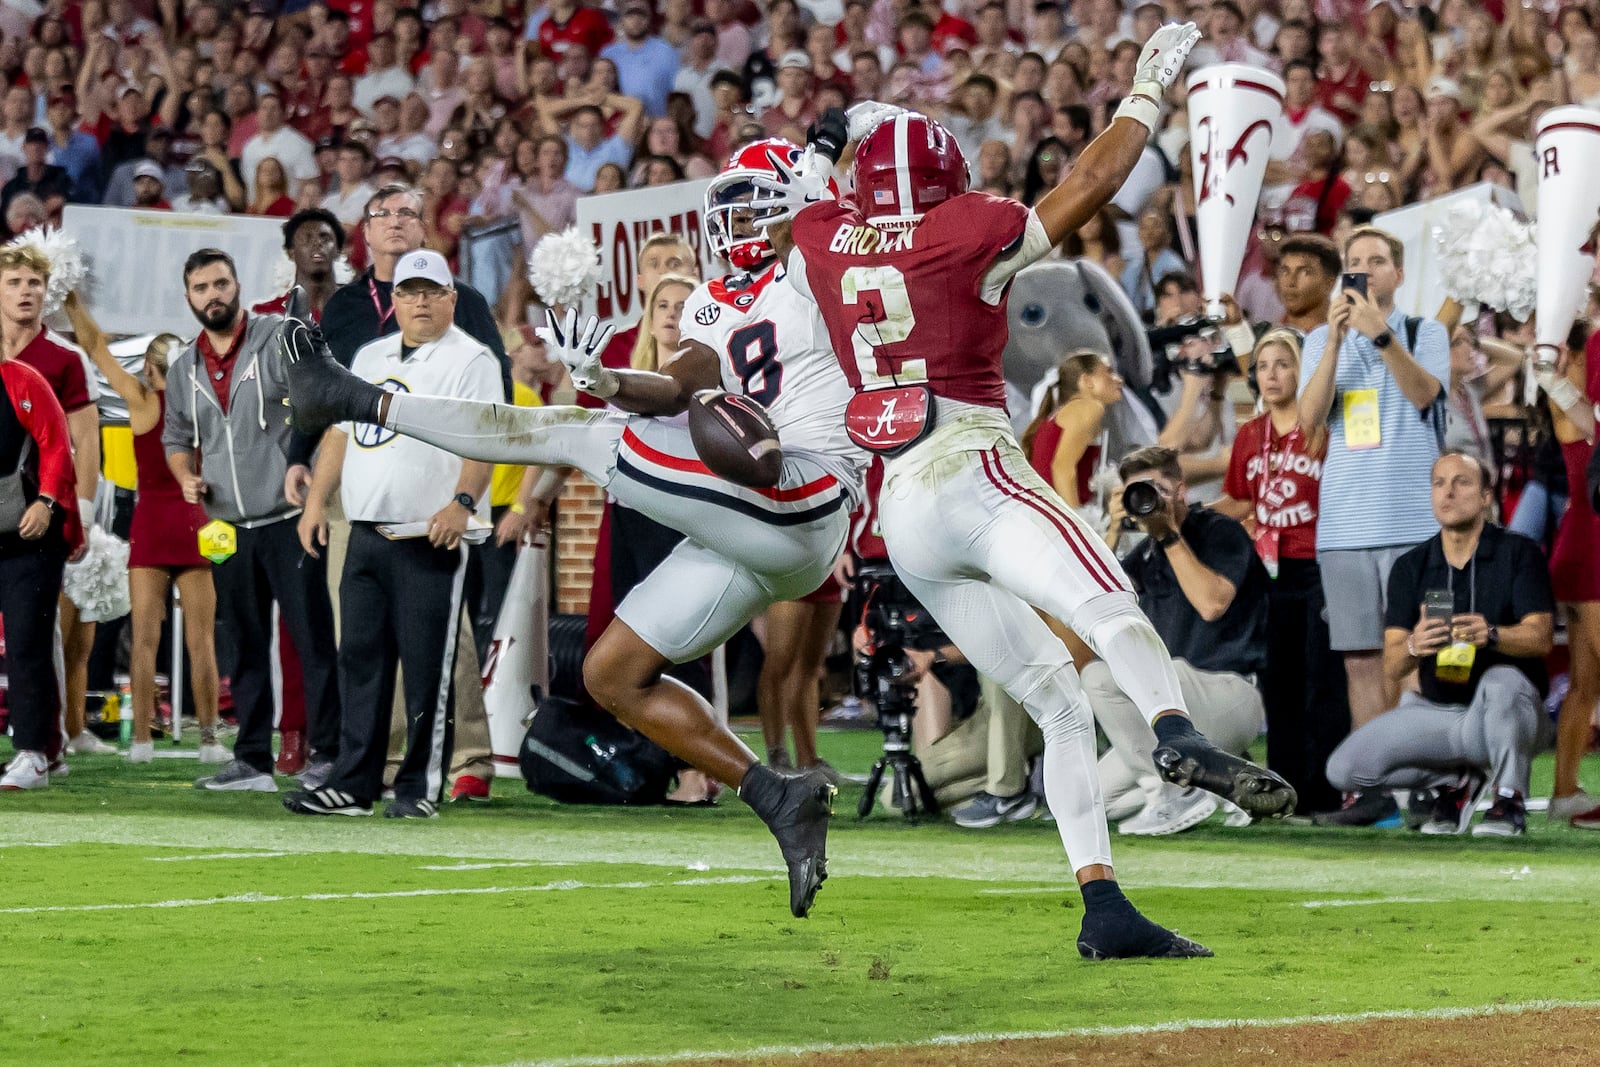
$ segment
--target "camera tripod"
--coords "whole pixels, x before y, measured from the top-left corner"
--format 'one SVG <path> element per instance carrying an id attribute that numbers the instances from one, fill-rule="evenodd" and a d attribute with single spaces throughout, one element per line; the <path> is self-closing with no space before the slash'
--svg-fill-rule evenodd
<path id="1" fill-rule="evenodd" d="M 910 743 L 910 711 L 887 711 L 879 709 L 879 721 L 885 737 L 883 754 L 874 762 L 858 807 L 858 817 L 864 819 L 871 813 L 877 801 L 877 795 L 886 770 L 891 772 L 892 800 L 906 818 L 915 821 L 921 814 L 938 815 L 940 807 L 924 775 L 919 759 L 913 754 Z"/>

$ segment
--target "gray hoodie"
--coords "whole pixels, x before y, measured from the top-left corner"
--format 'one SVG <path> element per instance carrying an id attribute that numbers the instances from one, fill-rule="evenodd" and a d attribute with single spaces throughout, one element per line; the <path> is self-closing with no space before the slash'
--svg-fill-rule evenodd
<path id="1" fill-rule="evenodd" d="M 167 454 L 196 451 L 201 454 L 201 472 L 210 490 L 203 504 L 209 516 L 249 528 L 294 516 L 300 512 L 286 501 L 283 486 L 291 437 L 286 370 L 279 344 L 282 315 L 247 313 L 243 344 L 232 368 L 227 413 L 222 410 L 196 340 L 169 362 L 163 444 Z"/>

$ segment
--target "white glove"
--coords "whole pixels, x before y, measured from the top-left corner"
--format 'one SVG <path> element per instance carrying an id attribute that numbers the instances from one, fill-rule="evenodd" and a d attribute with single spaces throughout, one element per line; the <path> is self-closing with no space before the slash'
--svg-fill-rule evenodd
<path id="1" fill-rule="evenodd" d="M 590 316 L 581 337 L 578 332 L 577 312 L 574 308 L 567 311 L 564 329 L 557 321 L 554 311 L 546 309 L 547 325 L 534 330 L 550 352 L 567 368 L 576 389 L 604 399 L 615 395 L 620 386 L 617 374 L 602 364 L 602 354 L 613 332 L 613 326 L 602 326 L 598 317 Z"/>
<path id="2" fill-rule="evenodd" d="M 852 142 L 859 141 L 880 124 L 908 111 L 897 105 L 867 99 L 847 109 L 849 137 Z"/>
<path id="3" fill-rule="evenodd" d="M 775 153 L 768 151 L 767 156 L 777 176 L 757 176 L 751 179 L 756 191 L 752 199 L 756 225 L 763 227 L 791 220 L 808 205 L 834 198 L 828 184 L 832 176 L 832 165 L 825 156 L 821 156 L 808 146 L 797 163 L 792 167 Z"/>
<path id="4" fill-rule="evenodd" d="M 1159 112 L 1159 104 L 1167 89 L 1177 80 L 1191 50 L 1201 38 L 1200 32 L 1193 22 L 1164 25 L 1154 32 L 1144 45 L 1134 76 L 1131 94 L 1119 108 L 1116 117 L 1132 117 L 1154 131 Z"/>

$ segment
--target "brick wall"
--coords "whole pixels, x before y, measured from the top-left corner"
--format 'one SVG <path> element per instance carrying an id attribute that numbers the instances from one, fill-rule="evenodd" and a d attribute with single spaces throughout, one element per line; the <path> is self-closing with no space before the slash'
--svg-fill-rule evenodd
<path id="1" fill-rule="evenodd" d="M 563 613 L 587 613 L 595 547 L 604 505 L 604 492 L 578 472 L 573 472 L 559 501 L 557 531 L 558 553 L 556 563 L 556 610 Z"/>

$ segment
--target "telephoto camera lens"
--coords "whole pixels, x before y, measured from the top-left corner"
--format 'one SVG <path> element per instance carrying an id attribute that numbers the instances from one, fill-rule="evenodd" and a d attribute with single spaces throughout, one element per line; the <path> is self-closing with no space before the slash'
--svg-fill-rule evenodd
<path id="1" fill-rule="evenodd" d="M 1141 518 L 1148 516 L 1161 508 L 1162 502 L 1160 491 L 1151 483 L 1147 481 L 1132 482 L 1124 488 L 1122 497 L 1124 509 L 1129 516 Z"/>

